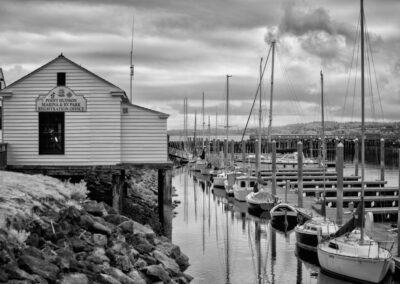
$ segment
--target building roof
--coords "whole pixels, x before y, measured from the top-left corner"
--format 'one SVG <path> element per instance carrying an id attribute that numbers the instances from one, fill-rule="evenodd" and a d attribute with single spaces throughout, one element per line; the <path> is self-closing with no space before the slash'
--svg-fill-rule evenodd
<path id="1" fill-rule="evenodd" d="M 92 75 L 102 81 L 115 88 L 119 89 L 126 99 L 128 99 L 126 93 L 120 88 L 108 81 L 94 73 L 85 68 L 71 60 L 66 57 L 61 53 L 61 54 L 49 62 L 36 69 L 30 73 L 22 77 L 11 84 L 1 91 L 6 90 L 11 88 L 14 86 L 27 78 L 28 78 L 34 74 L 45 68 L 54 62 L 60 59 L 63 59 L 75 66 L 88 73 Z"/>
<path id="2" fill-rule="evenodd" d="M 146 111 L 154 113 L 159 115 L 160 118 L 164 118 L 165 119 L 169 117 L 169 114 L 168 114 L 161 112 L 157 111 L 147 108 L 134 104 L 131 103 L 127 101 L 124 101 L 123 103 L 129 106 L 135 107 Z"/>

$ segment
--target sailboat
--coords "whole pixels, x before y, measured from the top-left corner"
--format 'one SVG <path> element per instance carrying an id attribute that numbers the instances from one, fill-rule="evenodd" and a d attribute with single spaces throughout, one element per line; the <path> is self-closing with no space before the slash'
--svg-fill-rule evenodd
<path id="1" fill-rule="evenodd" d="M 323 179 L 324 189 L 322 194 L 323 199 L 321 209 L 323 217 L 317 216 L 310 219 L 303 223 L 298 224 L 295 229 L 296 236 L 297 246 L 303 249 L 306 249 L 310 251 L 317 252 L 317 246 L 320 238 L 324 239 L 328 239 L 333 236 L 337 232 L 338 228 L 337 224 L 332 220 L 326 218 L 325 206 L 326 202 L 325 195 L 326 195 L 325 190 L 326 152 L 325 130 L 324 121 L 324 101 L 323 74 L 321 70 L 320 74 L 321 78 L 321 121 L 322 155 Z"/>
<path id="2" fill-rule="evenodd" d="M 272 194 L 272 187 L 263 180 L 261 176 L 261 162 L 260 158 L 261 152 L 261 132 L 262 110 L 262 96 L 261 89 L 263 73 L 262 70 L 262 58 L 261 60 L 260 68 L 259 101 L 259 115 L 258 138 L 258 155 L 256 163 L 257 186 L 254 189 L 254 191 L 249 193 L 246 197 L 246 201 L 249 207 L 248 210 L 251 214 L 259 215 L 267 213 L 269 216 L 269 211 L 277 204 L 278 198 Z M 271 76 L 271 84 L 270 107 L 270 118 L 268 131 L 268 135 L 269 143 L 271 142 L 271 137 L 272 109 L 273 85 L 274 64 L 275 42 L 274 40 L 271 44 L 272 55 Z"/>
<path id="3" fill-rule="evenodd" d="M 236 176 L 243 174 L 237 170 L 239 169 L 231 168 L 229 168 L 228 165 L 229 164 L 227 160 L 224 160 L 224 162 L 225 168 L 220 172 L 213 178 L 213 186 L 216 187 L 221 188 L 225 188 L 225 189 L 229 195 L 233 195 L 232 187 L 234 183 Z M 229 78 L 233 76 L 231 75 L 226 75 L 227 92 L 226 97 L 226 127 L 225 125 L 226 131 L 226 141 L 229 141 Z M 224 159 L 226 158 L 225 156 Z"/>
<path id="4" fill-rule="evenodd" d="M 365 121 L 364 107 L 365 102 L 364 93 L 364 13 L 363 0 L 360 0 L 361 44 L 361 198 L 360 203 L 361 213 L 358 219 L 361 221 L 360 228 L 344 235 L 320 243 L 317 250 L 319 262 L 323 271 L 336 275 L 358 281 L 363 281 L 373 283 L 378 283 L 382 281 L 390 269 L 394 272 L 394 263 L 391 253 L 387 250 L 381 247 L 379 243 L 371 239 L 364 234 L 364 218 L 365 210 L 364 201 L 365 173 L 364 169 L 365 163 L 365 131 L 364 127 Z"/>

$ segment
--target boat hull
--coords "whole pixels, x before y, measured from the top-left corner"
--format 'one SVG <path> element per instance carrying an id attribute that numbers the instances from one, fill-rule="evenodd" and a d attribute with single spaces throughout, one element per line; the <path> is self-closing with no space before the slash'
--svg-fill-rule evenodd
<path id="1" fill-rule="evenodd" d="M 316 233 L 315 234 L 307 232 L 302 231 L 304 230 L 298 230 L 297 228 L 295 229 L 296 241 L 298 246 L 304 249 L 308 249 L 316 252 L 317 251 L 318 241 L 318 237 Z"/>
<path id="2" fill-rule="evenodd" d="M 323 270 L 327 273 L 343 278 L 370 283 L 380 283 L 385 277 L 392 265 L 392 258 L 379 259 L 373 258 L 364 258 L 332 253 L 322 249 L 321 246 L 318 246 L 318 259 L 322 270 Z"/>
<path id="3" fill-rule="evenodd" d="M 246 196 L 253 191 L 253 188 L 241 188 L 233 187 L 234 198 L 239 201 L 244 202 L 246 201 Z"/>

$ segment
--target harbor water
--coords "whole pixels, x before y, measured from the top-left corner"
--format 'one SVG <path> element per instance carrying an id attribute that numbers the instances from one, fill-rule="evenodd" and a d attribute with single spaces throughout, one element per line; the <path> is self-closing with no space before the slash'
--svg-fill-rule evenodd
<path id="1" fill-rule="evenodd" d="M 192 172 L 186 168 L 180 168 L 175 171 L 172 183 L 174 190 L 173 200 L 177 206 L 174 210 L 172 241 L 179 246 L 189 257 L 191 265 L 186 272 L 194 277 L 193 283 L 304 283 L 308 284 L 323 283 L 353 283 L 343 280 L 339 280 L 320 272 L 316 255 L 301 251 L 296 248 L 296 239 L 294 231 L 285 233 L 277 231 L 271 226 L 270 220 L 258 218 L 248 214 L 246 202 L 239 202 L 225 195 L 224 189 L 213 188 L 207 177 Z M 388 182 L 387 186 L 398 186 L 398 167 L 388 167 L 385 172 L 385 178 Z M 379 164 L 367 164 L 366 171 L 367 180 L 379 179 L 380 175 Z M 345 169 L 345 175 L 354 174 L 354 167 L 353 163 L 347 163 Z M 389 274 L 384 283 L 400 283 Z M 374 226 L 382 226 L 382 223 L 375 223 Z M 386 227 L 380 229 L 385 231 Z"/>

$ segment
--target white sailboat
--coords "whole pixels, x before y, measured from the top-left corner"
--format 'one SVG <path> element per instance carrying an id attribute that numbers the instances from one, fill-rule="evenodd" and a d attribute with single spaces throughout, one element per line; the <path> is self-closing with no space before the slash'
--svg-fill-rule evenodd
<path id="1" fill-rule="evenodd" d="M 390 269 L 394 272 L 394 265 L 391 253 L 387 250 L 381 247 L 379 243 L 371 239 L 364 234 L 364 193 L 364 182 L 365 174 L 364 170 L 365 160 L 365 136 L 364 122 L 365 118 L 364 109 L 365 100 L 364 95 L 364 15 L 363 0 L 360 0 L 361 41 L 361 121 L 361 198 L 360 202 L 361 206 L 361 213 L 359 218 L 361 222 L 360 230 L 355 230 L 348 234 L 323 242 L 318 245 L 318 258 L 322 270 L 332 274 L 364 282 L 377 283 L 381 282 Z"/>
<path id="2" fill-rule="evenodd" d="M 321 209 L 323 217 L 315 216 L 303 223 L 298 224 L 295 229 L 297 246 L 303 249 L 315 252 L 317 251 L 317 246 L 319 242 L 319 238 L 328 239 L 333 236 L 339 228 L 336 223 L 332 220 L 326 218 L 325 206 L 326 202 L 325 195 L 325 182 L 326 160 L 326 146 L 325 137 L 324 114 L 323 74 L 321 70 L 320 74 L 321 78 L 321 125 L 322 153 L 322 157 L 321 161 L 323 169 L 323 183 L 322 204 Z"/>

